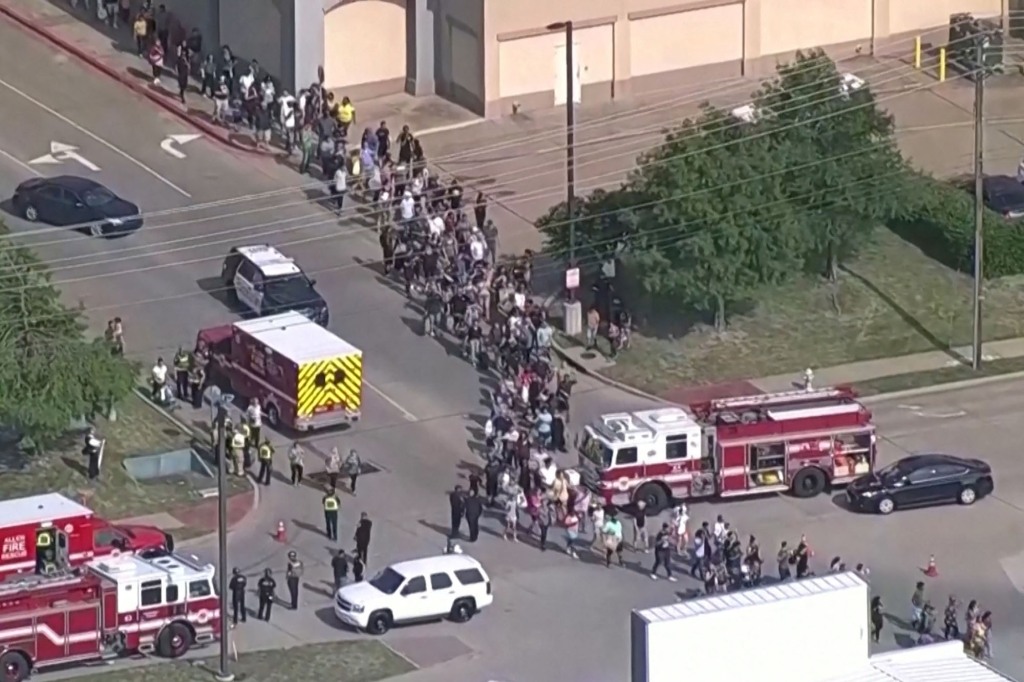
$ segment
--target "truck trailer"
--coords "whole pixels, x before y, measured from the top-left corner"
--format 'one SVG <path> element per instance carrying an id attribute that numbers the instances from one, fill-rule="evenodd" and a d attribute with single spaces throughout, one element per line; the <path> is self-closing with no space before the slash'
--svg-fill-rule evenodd
<path id="1" fill-rule="evenodd" d="M 678 682 L 684 678 L 709 682 L 818 682 L 865 666 L 869 659 L 869 587 L 857 573 L 847 572 L 689 600 L 666 606 L 631 612 L 631 682 Z"/>

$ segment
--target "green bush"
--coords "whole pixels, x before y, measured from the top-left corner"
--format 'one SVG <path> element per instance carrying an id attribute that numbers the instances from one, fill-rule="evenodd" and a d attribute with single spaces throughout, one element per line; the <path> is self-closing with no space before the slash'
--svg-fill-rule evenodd
<path id="1" fill-rule="evenodd" d="M 888 226 L 900 236 L 921 248 L 927 255 L 957 270 L 969 273 L 973 271 L 975 223 L 973 195 L 958 183 L 949 183 L 920 175 L 912 184 L 901 216 Z M 1024 223 L 1008 220 L 986 208 L 984 217 L 985 239 L 985 277 L 989 279 L 1024 273 Z"/>

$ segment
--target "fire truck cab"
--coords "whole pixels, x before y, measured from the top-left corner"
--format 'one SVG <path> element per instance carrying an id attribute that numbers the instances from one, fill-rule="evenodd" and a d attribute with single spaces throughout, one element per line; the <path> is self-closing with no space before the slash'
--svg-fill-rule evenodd
<path id="1" fill-rule="evenodd" d="M 219 625 L 219 599 L 214 591 L 215 568 L 174 553 L 147 559 L 137 555 L 122 554 L 91 561 L 80 567 L 57 574 L 17 576 L 0 583 L 0 675 L 5 682 L 23 682 L 34 670 L 80 662 L 112 659 L 131 653 L 154 653 L 165 658 L 177 658 L 195 646 L 215 641 Z"/>
<path id="2" fill-rule="evenodd" d="M 65 567 L 79 565 L 89 560 L 115 552 L 156 552 L 173 550 L 173 538 L 162 530 L 152 526 L 111 523 L 95 515 L 93 510 L 58 493 L 50 493 L 21 498 L 0 501 L 0 578 L 9 574 L 53 572 Z"/>
<path id="3" fill-rule="evenodd" d="M 624 505 L 643 500 L 650 515 L 666 508 L 673 499 L 740 496 L 788 491 L 798 497 L 810 497 L 871 471 L 875 458 L 875 435 L 870 413 L 848 388 L 832 388 L 723 399 L 686 407 L 672 407 L 605 415 L 586 427 L 578 444 L 580 466 L 584 482 L 609 504 Z"/>

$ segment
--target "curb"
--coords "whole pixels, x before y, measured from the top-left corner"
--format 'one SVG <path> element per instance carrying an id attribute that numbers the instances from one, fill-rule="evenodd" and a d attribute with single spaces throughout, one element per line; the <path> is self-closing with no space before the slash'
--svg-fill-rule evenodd
<path id="1" fill-rule="evenodd" d="M 197 437 L 195 431 L 167 410 L 153 402 L 141 388 L 133 388 L 133 393 L 149 407 L 184 433 L 193 438 Z M 246 477 L 252 487 L 253 499 L 250 509 L 242 519 L 237 523 L 236 527 L 242 524 L 256 512 L 260 505 L 261 499 L 260 487 L 251 473 L 247 473 Z M 176 544 L 177 547 L 187 547 L 199 545 L 217 537 L 218 530 L 207 534 L 189 539 Z M 233 528 L 229 527 L 229 533 Z"/>
<path id="2" fill-rule="evenodd" d="M 861 397 L 861 402 L 867 404 L 883 403 L 887 401 L 961 390 L 1024 378 L 1024 371 L 1013 372 L 951 382 L 938 383 L 933 385 Z M 561 360 L 578 371 L 591 377 L 608 386 L 642 398 L 663 403 L 672 403 L 663 398 L 609 378 L 599 372 L 589 369 L 578 361 L 568 356 L 561 346 L 553 342 L 552 347 Z"/>
<path id="3" fill-rule="evenodd" d="M 223 145 L 235 150 L 246 152 L 255 156 L 268 157 L 272 155 L 250 147 L 234 142 L 218 127 L 189 115 L 174 102 L 116 70 L 85 50 L 65 40 L 46 28 L 39 26 L 30 18 L 0 3 L 0 14 L 6 17 L 25 31 L 34 35 L 77 58 L 77 59 L 141 96 L 156 104 L 164 110 Z"/>

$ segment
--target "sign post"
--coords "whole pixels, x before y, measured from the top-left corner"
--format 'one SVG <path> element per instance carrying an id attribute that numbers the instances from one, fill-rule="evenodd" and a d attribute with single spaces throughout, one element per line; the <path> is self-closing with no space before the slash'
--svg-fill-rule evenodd
<path id="1" fill-rule="evenodd" d="M 582 333 L 582 305 L 575 294 L 580 285 L 580 269 L 576 267 L 571 267 L 565 271 L 565 288 L 568 296 L 564 302 L 563 331 L 566 335 L 576 336 Z"/>

